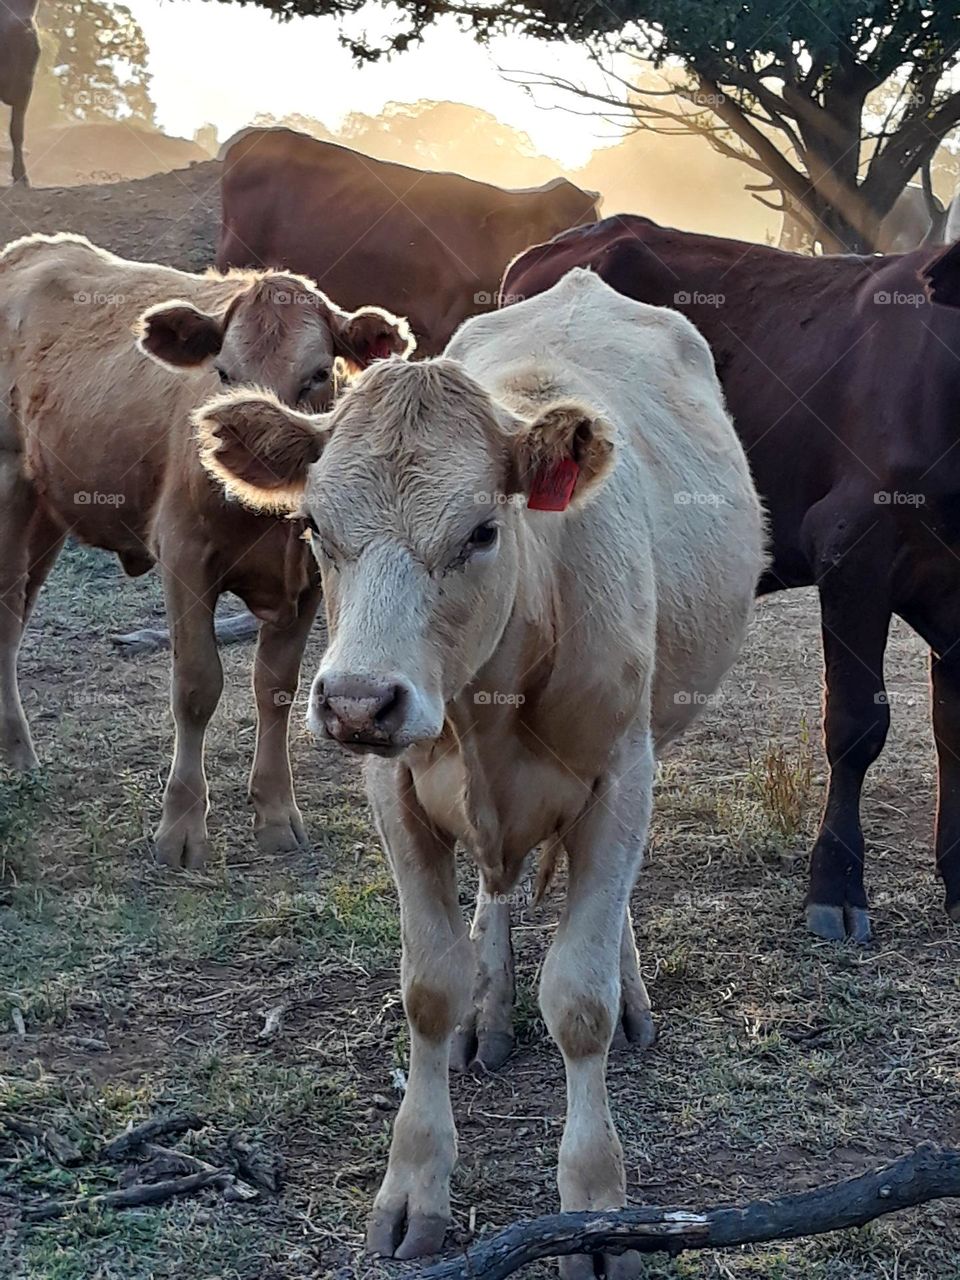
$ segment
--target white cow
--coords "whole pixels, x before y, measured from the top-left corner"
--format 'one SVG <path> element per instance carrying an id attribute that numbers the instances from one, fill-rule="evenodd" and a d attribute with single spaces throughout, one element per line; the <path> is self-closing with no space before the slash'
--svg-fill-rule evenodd
<path id="1" fill-rule="evenodd" d="M 621 1006 L 621 969 L 638 1014 L 650 1020 L 627 908 L 648 835 L 656 745 L 675 736 L 708 700 L 741 648 L 763 559 L 763 518 L 744 455 L 727 415 L 707 344 L 685 317 L 622 297 L 590 272 L 575 270 L 548 292 L 505 310 L 466 321 L 442 357 L 413 365 L 390 362 L 362 376 L 332 413 L 310 417 L 245 392 L 223 397 L 199 411 L 203 459 L 231 493 L 254 505 L 308 512 L 323 579 L 331 640 L 310 693 L 309 725 L 366 759 L 365 779 L 377 826 L 398 885 L 403 937 L 402 986 L 411 1039 L 409 1080 L 367 1232 L 370 1251 L 406 1259 L 439 1250 L 450 1215 L 449 1182 L 457 1151 L 448 1083 L 451 1038 L 471 1001 L 473 957 L 457 896 L 454 849 L 458 840 L 471 852 L 488 895 L 508 894 L 533 846 L 564 847 L 569 867 L 565 910 L 543 968 L 539 1003 L 566 1066 L 568 1107 L 557 1172 L 563 1210 L 622 1206 L 626 1176 L 604 1084 L 607 1052 Z M 604 1259 L 608 1276 L 634 1276 L 637 1256 Z M 590 1258 L 566 1260 L 567 1276 L 593 1276 Z"/>

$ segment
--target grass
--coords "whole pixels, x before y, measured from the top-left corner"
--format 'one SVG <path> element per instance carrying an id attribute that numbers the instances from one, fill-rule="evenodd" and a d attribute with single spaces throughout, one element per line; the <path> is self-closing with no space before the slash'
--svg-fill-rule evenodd
<path id="1" fill-rule="evenodd" d="M 352 764 L 312 746 L 295 711 L 293 753 L 300 798 L 314 840 L 311 851 L 265 860 L 255 852 L 244 788 L 252 743 L 248 649 L 225 650 L 226 692 L 209 737 L 214 863 L 201 874 L 167 875 L 147 859 L 172 733 L 166 705 L 167 657 L 119 660 L 108 635 L 157 615 L 156 582 L 127 583 L 104 556 L 70 550 L 44 593 L 25 647 L 22 671 L 43 770 L 29 781 L 0 776 L 0 1115 L 68 1138 L 81 1153 L 78 1164 L 61 1167 L 39 1138 L 0 1131 L 0 1273 L 18 1280 L 307 1280 L 347 1267 L 372 1280 L 394 1272 L 358 1263 L 364 1217 L 384 1164 L 408 1041 L 397 990 L 399 929 L 396 900 Z M 894 708 L 894 739 L 868 782 L 868 867 L 878 940 L 865 950 L 808 938 L 799 921 L 807 847 L 823 797 L 822 761 L 806 727 L 819 697 L 815 614 L 800 595 L 762 608 L 750 650 L 721 704 L 661 766 L 651 850 L 633 902 L 641 955 L 661 1038 L 644 1060 L 624 1050 L 612 1055 L 608 1080 L 634 1201 L 705 1206 L 846 1176 L 905 1152 L 923 1138 L 960 1142 L 959 944 L 940 911 L 929 849 L 931 790 L 923 708 Z M 472 1212 L 479 1231 L 556 1207 L 555 1164 L 564 1108 L 560 1057 L 546 1035 L 536 1003 L 536 980 L 562 899 L 558 888 L 540 909 L 525 899 L 517 914 L 517 1054 L 499 1075 L 453 1079 L 461 1157 L 453 1180 L 454 1244 L 465 1242 Z M 960 1277 L 960 1230 L 950 1209 L 935 1205 L 831 1238 L 644 1262 L 650 1280 L 921 1280 Z M 211 1191 L 157 1208 L 66 1217 L 26 1227 L 16 1207 L 42 1197 L 109 1190 L 131 1169 L 102 1160 L 103 1143 L 146 1116 L 195 1109 L 206 1123 L 176 1145 L 215 1162 L 239 1135 L 282 1171 L 281 1190 L 242 1205 Z M 902 679 L 922 670 L 923 655 L 896 633 L 890 651 Z M 266 1012 L 283 1008 L 280 1033 L 261 1039 Z"/>

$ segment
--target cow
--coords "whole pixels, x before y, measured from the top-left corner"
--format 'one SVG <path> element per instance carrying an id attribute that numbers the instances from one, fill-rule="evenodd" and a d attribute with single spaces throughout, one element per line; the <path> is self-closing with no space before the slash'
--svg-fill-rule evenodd
<path id="1" fill-rule="evenodd" d="M 197 867 L 207 858 L 207 788 L 203 763 L 204 735 L 223 686 L 212 617 L 218 597 L 227 591 L 238 595 L 261 622 L 253 675 L 259 725 L 250 788 L 257 845 L 265 852 L 293 849 L 306 838 L 294 795 L 287 749 L 287 726 L 304 644 L 320 598 L 319 579 L 298 523 L 250 511 L 225 497 L 201 466 L 192 442 L 191 411 L 221 385 L 262 384 L 288 403 L 322 408 L 332 402 L 338 359 L 360 370 L 376 357 L 410 350 L 406 324 L 374 307 L 346 314 L 301 276 L 258 272 L 194 275 L 158 265 L 125 261 L 75 235 L 31 236 L 11 243 L 0 256 L 0 757 L 17 770 L 38 765 L 17 687 L 17 651 L 36 596 L 68 534 L 117 554 L 127 574 L 139 575 L 159 562 L 173 641 L 172 705 L 177 742 L 155 841 L 158 859 L 171 866 Z"/>
<path id="2" fill-rule="evenodd" d="M 405 1260 L 440 1249 L 450 1214 L 449 1181 L 457 1146 L 447 1080 L 451 1036 L 470 1005 L 473 956 L 457 895 L 454 849 L 459 840 L 478 866 L 485 895 L 509 894 L 530 848 L 546 842 L 548 859 L 565 849 L 568 866 L 566 905 L 542 972 L 539 1003 L 566 1067 L 568 1108 L 557 1181 L 563 1210 L 599 1210 L 624 1204 L 624 1167 L 605 1092 L 606 1054 L 625 999 L 647 1045 L 653 1030 L 628 908 L 649 825 L 656 752 L 689 723 L 735 659 L 748 624 L 763 553 L 763 517 L 740 445 L 726 413 L 707 344 L 681 316 L 622 298 L 591 273 L 581 270 L 533 300 L 465 322 L 442 356 L 418 363 L 386 362 L 362 375 L 329 414 L 307 415 L 240 392 L 198 410 L 203 461 L 233 495 L 255 506 L 288 492 L 292 511 L 308 518 L 324 585 L 330 640 L 310 692 L 308 722 L 313 731 L 364 757 L 365 787 L 400 896 L 403 997 L 411 1043 L 408 1085 L 396 1120 L 389 1160 L 367 1227 L 368 1251 Z M 637 1275 L 636 1255 L 606 1260 L 607 1275 Z M 567 1276 L 594 1275 L 591 1262 L 568 1261 Z"/>
<path id="3" fill-rule="evenodd" d="M 15 185 L 29 186 L 23 155 L 24 123 L 40 52 L 39 38 L 35 22 L 37 0 L 9 0 L 0 7 L 0 100 L 11 108 L 9 131 L 12 148 L 12 180 Z"/>
<path id="4" fill-rule="evenodd" d="M 903 189 L 891 210 L 881 222 L 876 244 L 877 251 L 884 254 L 908 252 L 925 244 L 939 244 L 950 238 L 948 227 L 948 211 L 931 191 L 929 196 L 920 185 L 910 184 Z"/>
<path id="5" fill-rule="evenodd" d="M 891 714 L 884 679 L 884 654 L 891 617 L 897 614 L 930 646 L 934 729 L 939 777 L 935 847 L 948 915 L 960 922 L 960 576 L 960 452 L 956 449 L 960 318 L 960 246 L 893 256 L 802 257 L 778 249 L 660 227 L 646 218 L 622 215 L 530 250 L 510 265 L 503 290 L 528 296 L 550 289 L 568 270 L 588 267 L 629 298 L 672 306 L 692 320 L 711 345 L 726 399 L 771 520 L 774 559 L 760 582 L 761 592 L 816 585 L 820 600 L 825 666 L 824 734 L 830 774 L 824 811 L 812 851 L 805 915 L 809 930 L 824 939 L 870 939 L 860 802 L 865 773 L 883 749 Z"/>
<path id="6" fill-rule="evenodd" d="M 275 267 L 304 272 L 346 307 L 374 302 L 409 319 L 420 356 L 438 354 L 462 319 L 495 306 L 497 285 L 507 262 L 526 246 L 597 217 L 600 197 L 560 177 L 536 189 L 506 190 L 453 173 L 426 171 L 380 160 L 285 128 L 244 130 L 222 148 L 222 224 L 216 259 L 218 267 Z"/>

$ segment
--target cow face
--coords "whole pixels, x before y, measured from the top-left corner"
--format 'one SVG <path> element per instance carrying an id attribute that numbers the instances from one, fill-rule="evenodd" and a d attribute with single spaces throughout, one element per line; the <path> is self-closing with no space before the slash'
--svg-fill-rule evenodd
<path id="1" fill-rule="evenodd" d="M 572 403 L 555 404 L 531 422 L 517 417 L 494 400 L 453 361 L 440 359 L 410 366 L 394 360 L 363 375 L 331 414 L 314 417 L 292 413 L 273 401 L 236 395 L 198 410 L 203 461 L 236 497 L 263 508 L 296 510 L 312 521 L 312 541 L 322 572 L 330 641 L 310 694 L 310 727 L 355 751 L 391 755 L 442 734 L 446 705 L 470 684 L 498 646 L 516 600 L 524 520 L 560 520 L 564 517 L 524 511 L 529 495 L 557 496 L 556 475 L 567 477 L 569 498 L 575 506 L 603 479 L 613 455 L 607 427 L 586 408 Z"/>
<path id="2" fill-rule="evenodd" d="M 355 372 L 367 367 L 372 361 L 396 354 L 407 356 L 415 345 L 405 322 L 375 307 L 351 313 L 342 312 L 308 281 L 299 277 L 273 273 L 254 278 L 221 313 L 206 313 L 186 301 L 172 301 L 148 309 L 139 321 L 139 347 L 160 363 L 179 368 L 214 367 L 223 386 L 255 386 L 270 389 L 286 404 L 316 411 L 328 408 L 335 397 L 337 359 Z"/>

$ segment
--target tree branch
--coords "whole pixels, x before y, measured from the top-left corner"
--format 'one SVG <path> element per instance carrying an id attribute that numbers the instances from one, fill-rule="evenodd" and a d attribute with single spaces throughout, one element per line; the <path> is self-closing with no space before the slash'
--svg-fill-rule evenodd
<path id="1" fill-rule="evenodd" d="M 542 1258 L 605 1251 L 669 1252 L 673 1256 L 687 1249 L 720 1248 L 813 1235 L 860 1226 L 881 1216 L 932 1200 L 960 1196 L 960 1152 L 923 1144 L 913 1153 L 875 1171 L 809 1191 L 785 1195 L 777 1199 L 755 1201 L 739 1208 L 716 1208 L 702 1213 L 653 1207 L 626 1210 L 553 1214 L 509 1227 L 469 1250 L 461 1257 L 425 1268 L 421 1280 L 503 1280 L 525 1265 Z"/>

